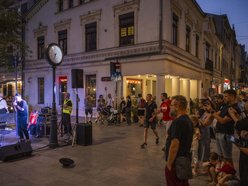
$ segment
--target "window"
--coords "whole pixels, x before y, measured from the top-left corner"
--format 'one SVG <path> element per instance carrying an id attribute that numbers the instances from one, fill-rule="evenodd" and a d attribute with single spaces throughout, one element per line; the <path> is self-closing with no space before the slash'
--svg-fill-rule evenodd
<path id="1" fill-rule="evenodd" d="M 191 32 L 191 28 L 188 26 L 186 26 L 186 47 L 185 48 L 187 52 L 190 52 L 190 46 Z"/>
<path id="2" fill-rule="evenodd" d="M 85 25 L 85 37 L 86 51 L 89 51 L 96 50 L 96 41 L 97 33 L 96 22 L 88 24 Z"/>
<path id="3" fill-rule="evenodd" d="M 172 44 L 176 46 L 178 45 L 178 16 L 174 14 L 173 13 L 173 17 L 172 30 Z"/>
<path id="4" fill-rule="evenodd" d="M 89 95 L 92 97 L 93 101 L 93 105 L 95 108 L 96 104 L 96 75 L 86 75 L 86 88 L 87 86 L 85 94 L 86 95 L 85 98 L 88 94 Z"/>
<path id="5" fill-rule="evenodd" d="M 195 56 L 198 57 L 199 57 L 199 35 L 196 34 L 195 47 Z"/>
<path id="6" fill-rule="evenodd" d="M 38 59 L 43 59 L 44 57 L 44 51 L 45 45 L 44 40 L 44 36 L 41 36 L 37 38 L 37 45 L 38 43 L 37 49 L 37 53 Z"/>
<path id="7" fill-rule="evenodd" d="M 73 8 L 73 0 L 68 0 L 68 8 Z"/>
<path id="8" fill-rule="evenodd" d="M 59 0 L 58 3 L 58 9 L 59 13 L 61 11 L 63 11 L 63 0 Z"/>
<path id="9" fill-rule="evenodd" d="M 42 77 L 43 78 L 38 78 L 38 104 L 44 104 L 44 78 Z"/>
<path id="10" fill-rule="evenodd" d="M 205 61 L 207 61 L 209 59 L 210 55 L 210 45 L 207 41 L 206 43 L 205 56 Z"/>
<path id="11" fill-rule="evenodd" d="M 67 53 L 67 30 L 61 30 L 63 31 L 59 31 L 58 34 L 58 41 L 59 45 L 61 48 L 65 56 Z"/>
<path id="12" fill-rule="evenodd" d="M 119 34 L 120 42 L 119 40 L 120 46 L 130 45 L 134 44 L 134 12 L 130 12 L 132 13 L 129 13 L 122 15 L 119 16 Z"/>

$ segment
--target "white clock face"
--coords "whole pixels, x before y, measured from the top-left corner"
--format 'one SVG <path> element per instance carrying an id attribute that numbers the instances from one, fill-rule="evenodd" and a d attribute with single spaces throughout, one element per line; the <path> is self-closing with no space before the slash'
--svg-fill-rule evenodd
<path id="1" fill-rule="evenodd" d="M 54 64 L 58 64 L 61 63 L 63 56 L 61 49 L 56 45 L 53 45 L 49 47 L 49 49 L 48 54 L 50 59 Z"/>

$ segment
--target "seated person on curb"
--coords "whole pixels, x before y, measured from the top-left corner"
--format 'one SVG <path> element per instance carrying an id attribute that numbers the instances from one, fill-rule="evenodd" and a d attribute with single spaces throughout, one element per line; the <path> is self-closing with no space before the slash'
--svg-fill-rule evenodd
<path id="1" fill-rule="evenodd" d="M 217 174 L 217 184 L 212 184 L 214 183 L 209 184 L 209 186 L 240 186 L 240 182 L 238 178 L 237 178 L 235 174 L 236 174 L 236 170 L 234 169 L 230 163 L 228 163 L 224 164 L 220 169 L 218 169 L 219 172 Z"/>
<path id="2" fill-rule="evenodd" d="M 217 172 L 216 172 L 218 164 L 219 164 L 218 158 L 219 158 L 217 153 L 215 152 L 211 152 L 210 155 L 209 161 L 201 163 L 203 164 L 201 165 L 205 168 L 206 166 L 208 174 L 210 178 L 209 181 L 212 183 L 210 184 L 217 183 Z"/>

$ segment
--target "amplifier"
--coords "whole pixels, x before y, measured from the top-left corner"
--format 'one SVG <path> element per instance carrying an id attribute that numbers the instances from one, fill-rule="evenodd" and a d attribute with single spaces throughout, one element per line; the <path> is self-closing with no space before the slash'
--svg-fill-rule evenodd
<path id="1" fill-rule="evenodd" d="M 86 146 L 88 145 L 92 145 L 92 125 L 83 123 L 79 123 L 81 124 L 77 124 L 76 133 L 76 141 L 78 145 L 82 145 Z"/>
<path id="2" fill-rule="evenodd" d="M 33 150 L 30 143 L 22 142 L 18 142 L 18 143 L 1 147 L 0 150 L 0 160 L 5 161 L 7 161 L 31 155 Z"/>

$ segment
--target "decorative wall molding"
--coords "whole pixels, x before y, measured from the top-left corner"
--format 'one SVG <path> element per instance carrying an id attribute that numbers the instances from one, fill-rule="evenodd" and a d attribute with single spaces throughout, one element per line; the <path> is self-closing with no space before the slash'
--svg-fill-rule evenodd
<path id="1" fill-rule="evenodd" d="M 124 1 L 125 2 L 114 6 L 113 5 L 114 17 L 115 17 L 124 12 L 131 11 L 138 11 L 140 7 L 140 0 L 133 0 L 128 2 Z"/>
<path id="2" fill-rule="evenodd" d="M 70 30 L 71 24 L 71 18 L 69 19 L 60 20 L 60 22 L 55 23 L 54 26 L 54 31 L 55 33 L 61 30 L 66 30 L 64 29 Z"/>
<path id="3" fill-rule="evenodd" d="M 153 43 L 149 43 L 141 44 L 129 47 L 121 48 L 118 47 L 109 49 L 94 51 L 96 52 L 86 52 L 74 54 L 70 54 L 64 57 L 64 60 L 61 66 L 72 65 L 87 63 L 100 62 L 109 62 L 109 61 L 105 59 L 112 58 L 118 58 L 122 57 L 124 58 L 133 55 L 140 55 L 144 54 L 157 52 L 159 51 L 158 42 L 151 42 Z M 37 69 L 44 68 L 48 68 L 49 66 L 45 59 L 41 59 L 43 60 L 32 60 L 26 61 L 26 69 L 27 71 L 35 68 Z"/>
<path id="4" fill-rule="evenodd" d="M 35 14 L 39 12 L 39 10 L 50 0 L 41 0 L 39 1 L 38 1 L 28 13 L 26 16 L 28 22 L 30 19 L 32 19 L 32 18 Z"/>
<path id="5" fill-rule="evenodd" d="M 45 35 L 44 36 L 48 35 L 47 34 L 47 31 L 48 27 L 46 26 L 41 26 L 43 25 L 40 26 L 36 29 L 33 30 L 34 36 L 34 38 L 38 38 L 37 37 Z"/>
<path id="6" fill-rule="evenodd" d="M 181 6 L 179 1 L 177 0 L 171 0 L 171 8 L 172 12 L 173 12 L 181 18 L 183 9 L 182 6 Z"/>
<path id="7" fill-rule="evenodd" d="M 101 10 L 89 11 L 87 14 L 83 15 L 80 16 L 80 20 L 81 26 L 87 23 L 95 21 L 99 21 L 101 20 L 101 16 L 102 10 L 100 9 Z"/>

